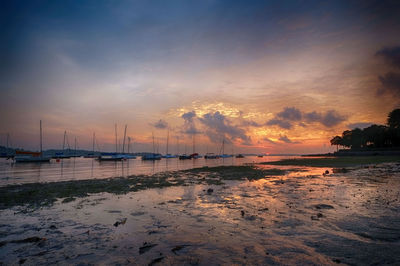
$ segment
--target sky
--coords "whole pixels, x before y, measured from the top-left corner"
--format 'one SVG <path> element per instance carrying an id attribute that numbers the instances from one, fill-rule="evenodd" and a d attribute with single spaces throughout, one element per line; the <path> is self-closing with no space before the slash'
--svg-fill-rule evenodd
<path id="1" fill-rule="evenodd" d="M 132 139 L 134 151 L 152 151 L 152 134 L 159 152 L 165 153 L 167 138 L 169 134 L 169 153 L 192 151 L 194 142 L 196 152 L 219 152 L 223 140 L 227 149 L 239 153 L 320 153 L 335 150 L 330 146 L 329 139 L 347 129 L 385 123 L 388 112 L 400 106 L 400 1 L 232 1 L 207 0 L 133 1 L 2 1 L 0 11 L 0 145 L 5 145 L 8 133 L 13 147 L 37 150 L 39 146 L 39 120 L 43 123 L 44 149 L 61 148 L 65 129 L 71 144 L 76 137 L 79 149 L 91 149 L 94 131 L 98 149 L 108 151 L 115 149 L 115 124 L 117 124 L 118 143 L 122 142 L 124 128 L 127 124 L 127 135 Z"/>

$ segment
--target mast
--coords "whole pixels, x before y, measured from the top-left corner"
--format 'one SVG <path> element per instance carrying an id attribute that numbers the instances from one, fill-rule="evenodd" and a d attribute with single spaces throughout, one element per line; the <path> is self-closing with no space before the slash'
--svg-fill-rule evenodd
<path id="1" fill-rule="evenodd" d="M 94 155 L 95 147 L 95 131 L 93 134 L 93 138 L 92 149 Z"/>
<path id="2" fill-rule="evenodd" d="M 76 156 L 77 144 L 77 140 L 75 136 L 74 143 L 74 156 Z"/>
<path id="3" fill-rule="evenodd" d="M 152 132 L 152 136 L 153 146 L 153 156 L 155 153 L 155 145 L 154 136 L 154 132 Z"/>
<path id="4" fill-rule="evenodd" d="M 64 133 L 63 144 L 63 149 L 62 147 L 63 151 L 63 155 L 64 153 L 65 148 L 66 136 L 66 129 Z"/>
<path id="5" fill-rule="evenodd" d="M 167 141 L 166 150 L 166 154 L 168 154 L 169 142 L 169 130 L 168 128 L 167 135 Z"/>
<path id="6" fill-rule="evenodd" d="M 8 155 L 9 143 L 9 133 L 7 133 L 6 144 L 6 152 Z"/>
<path id="7" fill-rule="evenodd" d="M 42 158 L 42 120 L 40 120 L 40 155 Z"/>
<path id="8" fill-rule="evenodd" d="M 127 125 L 125 125 L 124 136 L 123 142 L 122 153 L 124 153 L 125 149 L 125 141 L 126 137 Z"/>
<path id="9" fill-rule="evenodd" d="M 177 142 L 177 155 L 179 155 L 179 136 L 176 136 Z"/>
<path id="10" fill-rule="evenodd" d="M 129 155 L 130 149 L 130 141 L 131 139 L 128 135 L 128 148 L 127 152 Z"/>
<path id="11" fill-rule="evenodd" d="M 194 132 L 192 136 L 193 146 L 193 150 L 192 154 L 196 153 L 195 152 L 195 137 Z"/>
<path id="12" fill-rule="evenodd" d="M 117 133 L 117 124 L 115 124 L 115 139 L 116 153 L 118 152 L 118 148 Z"/>

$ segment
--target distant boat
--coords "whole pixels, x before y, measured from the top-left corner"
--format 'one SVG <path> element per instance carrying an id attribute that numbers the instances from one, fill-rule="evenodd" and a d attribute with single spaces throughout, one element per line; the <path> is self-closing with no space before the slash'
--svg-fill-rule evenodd
<path id="1" fill-rule="evenodd" d="M 194 153 L 190 155 L 191 158 L 196 159 L 201 158 L 201 157 L 198 153 Z"/>
<path id="2" fill-rule="evenodd" d="M 183 154 L 179 156 L 179 160 L 183 160 L 192 159 L 192 157 L 191 156 L 186 154 Z"/>
<path id="3" fill-rule="evenodd" d="M 32 162 L 30 163 L 43 162 L 50 162 L 51 157 L 47 156 L 44 156 L 42 150 L 42 122 L 40 119 L 40 152 L 19 151 L 16 151 L 16 154 L 14 158 L 14 161 L 20 163 L 27 163 Z"/>
<path id="4" fill-rule="evenodd" d="M 257 155 L 257 157 L 262 158 L 263 158 L 263 155 Z"/>
<path id="5" fill-rule="evenodd" d="M 119 154 L 118 151 L 117 133 L 117 126 L 115 123 L 115 141 L 116 149 L 115 153 L 101 153 L 101 155 L 96 159 L 99 161 L 120 161 L 125 159 L 123 155 L 124 154 Z"/>
<path id="6" fill-rule="evenodd" d="M 167 154 L 161 157 L 164 158 L 168 158 L 166 159 L 171 158 L 177 158 L 178 156 L 177 155 Z"/>
<path id="7" fill-rule="evenodd" d="M 206 159 L 217 159 L 221 157 L 218 155 L 213 154 L 215 153 L 205 153 L 207 154 L 203 157 Z"/>
<path id="8" fill-rule="evenodd" d="M 154 133 L 152 133 L 153 147 L 153 153 L 147 154 L 142 156 L 142 160 L 161 160 L 162 157 L 161 154 L 155 153 L 155 148 Z"/>
<path id="9" fill-rule="evenodd" d="M 49 162 L 51 158 L 46 156 L 47 157 L 43 157 L 42 154 L 42 152 L 35 152 L 23 151 L 19 151 L 17 150 L 14 158 L 15 162 L 21 163 L 24 162 Z"/>
<path id="10" fill-rule="evenodd" d="M 55 154 L 56 155 L 52 157 L 55 159 L 67 159 L 72 157 L 70 155 L 66 155 L 65 152 L 65 148 L 66 140 L 68 144 L 68 148 L 70 148 L 69 145 L 67 138 L 67 133 L 65 130 L 64 132 L 63 145 L 62 150 L 64 151 L 60 152 L 56 152 Z"/>
<path id="11" fill-rule="evenodd" d="M 147 154 L 142 156 L 142 160 L 161 160 L 162 157 L 161 154 L 153 153 L 149 153 L 151 154 Z"/>
<path id="12" fill-rule="evenodd" d="M 173 155 L 167 152 L 169 152 L 169 130 L 168 128 L 167 135 L 167 139 L 166 150 L 166 154 L 161 157 L 163 158 L 167 158 L 165 159 L 171 158 L 175 158 L 179 157 L 177 155 Z"/>
<path id="13" fill-rule="evenodd" d="M 243 158 L 245 157 L 241 154 L 239 154 L 235 156 L 237 157 L 235 158 Z"/>
<path id="14" fill-rule="evenodd" d="M 95 154 L 95 131 L 93 134 L 92 148 L 92 152 L 87 154 L 87 155 L 84 156 L 84 158 L 95 158 L 99 157 Z"/>
<path id="15" fill-rule="evenodd" d="M 116 153 L 101 153 L 101 155 L 96 159 L 99 161 L 120 161 L 124 159 L 123 155 Z"/>
<path id="16" fill-rule="evenodd" d="M 225 154 L 224 152 L 225 142 L 224 138 L 223 138 L 221 150 L 219 158 L 228 158 L 233 157 L 233 155 Z"/>

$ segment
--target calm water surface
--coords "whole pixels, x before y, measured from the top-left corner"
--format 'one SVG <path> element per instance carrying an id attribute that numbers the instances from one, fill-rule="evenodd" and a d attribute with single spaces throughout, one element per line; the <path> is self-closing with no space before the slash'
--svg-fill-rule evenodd
<path id="1" fill-rule="evenodd" d="M 157 262 L 161 265 L 383 265 L 400 265 L 400 164 L 384 164 L 354 169 L 350 172 L 321 175 L 328 168 L 315 168 L 299 167 L 284 176 L 270 176 L 254 181 L 225 181 L 223 185 L 198 184 L 145 190 L 119 195 L 105 193 L 95 194 L 66 203 L 61 199 L 53 205 L 34 210 L 17 207 L 0 211 L 0 264 L 15 265 L 22 263 L 29 265 L 147 265 Z M 43 239 L 38 242 L 22 241 L 36 238 Z M 125 221 L 120 225 L 115 227 L 115 221 Z M 143 162 L 134 161 L 138 166 Z"/>
<path id="2" fill-rule="evenodd" d="M 57 161 L 52 159 L 50 163 L 14 163 L 10 160 L 0 158 L 0 186 L 12 184 L 17 184 L 39 182 L 53 182 L 71 180 L 77 180 L 116 177 L 143 174 L 153 174 L 159 172 L 181 170 L 206 166 L 237 165 L 248 163 L 279 160 L 285 158 L 293 158 L 293 156 L 289 157 L 277 156 L 265 156 L 261 158 L 253 156 L 242 158 L 231 158 L 206 160 L 202 158 L 194 160 L 180 160 L 176 158 L 164 159 L 157 161 L 142 161 L 140 158 L 117 162 L 99 162 L 90 158 L 74 158 Z"/>

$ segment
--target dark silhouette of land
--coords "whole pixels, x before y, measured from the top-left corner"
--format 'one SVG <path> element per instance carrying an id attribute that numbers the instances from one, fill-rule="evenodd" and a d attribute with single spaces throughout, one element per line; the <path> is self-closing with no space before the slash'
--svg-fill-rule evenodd
<path id="1" fill-rule="evenodd" d="M 400 155 L 400 109 L 395 109 L 388 114 L 387 125 L 372 125 L 363 129 L 358 128 L 343 131 L 342 135 L 333 137 L 330 141 L 331 145 L 337 145 L 337 151 L 333 155 L 386 155 Z M 344 149 L 339 150 L 339 147 L 343 147 Z"/>

